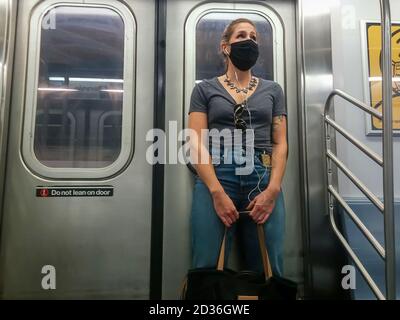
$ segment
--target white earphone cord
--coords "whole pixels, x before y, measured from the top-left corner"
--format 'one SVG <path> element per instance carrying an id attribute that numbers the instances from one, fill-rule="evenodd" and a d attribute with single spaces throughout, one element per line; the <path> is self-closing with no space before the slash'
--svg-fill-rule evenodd
<path id="1" fill-rule="evenodd" d="M 266 174 L 267 172 L 267 168 L 265 168 L 264 172 L 261 176 L 255 166 L 254 167 L 254 171 L 255 169 L 258 178 L 258 182 L 255 188 L 254 188 L 248 193 L 247 197 L 249 202 L 251 202 L 250 197 L 252 193 L 258 189 L 259 193 L 263 192 L 262 191 L 260 188 L 260 185 L 262 180 Z M 251 129 L 254 133 L 254 129 L 252 125 L 252 118 L 251 113 L 248 107 L 247 97 L 247 93 L 245 93 L 244 99 L 244 103 L 243 105 L 247 112 L 249 116 L 249 124 Z M 235 75 L 237 83 L 240 86 L 237 75 L 236 70 L 234 70 Z M 242 96 L 243 98 L 243 93 Z"/>

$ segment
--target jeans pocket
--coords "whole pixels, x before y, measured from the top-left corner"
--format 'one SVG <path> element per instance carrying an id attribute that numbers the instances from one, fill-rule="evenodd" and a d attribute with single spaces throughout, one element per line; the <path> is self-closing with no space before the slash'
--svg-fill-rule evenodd
<path id="1" fill-rule="evenodd" d="M 262 167 L 267 169 L 268 171 L 269 172 L 270 172 L 272 167 L 269 164 L 268 166 L 264 165 L 261 159 L 261 155 L 257 155 L 253 158 L 255 158 L 255 165 L 262 166 Z"/>
<path id="2" fill-rule="evenodd" d="M 256 155 L 254 158 L 254 163 L 256 166 L 260 166 L 264 168 L 269 168 L 263 164 L 261 158 L 260 160 L 260 155 Z"/>

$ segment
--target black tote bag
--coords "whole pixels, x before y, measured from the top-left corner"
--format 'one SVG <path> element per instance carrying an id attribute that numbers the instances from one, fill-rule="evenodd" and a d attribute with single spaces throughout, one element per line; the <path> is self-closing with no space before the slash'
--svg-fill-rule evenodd
<path id="1" fill-rule="evenodd" d="M 265 239 L 264 232 L 262 225 L 257 225 L 257 230 L 264 270 L 263 274 L 252 271 L 242 271 L 236 272 L 230 269 L 224 268 L 225 246 L 227 229 L 225 229 L 225 234 L 222 242 L 217 265 L 217 268 L 201 268 L 189 270 L 184 282 L 181 294 L 181 299 L 186 300 L 295 300 L 297 293 L 297 287 L 296 283 L 288 279 L 272 275 L 272 272 L 264 239 Z"/>

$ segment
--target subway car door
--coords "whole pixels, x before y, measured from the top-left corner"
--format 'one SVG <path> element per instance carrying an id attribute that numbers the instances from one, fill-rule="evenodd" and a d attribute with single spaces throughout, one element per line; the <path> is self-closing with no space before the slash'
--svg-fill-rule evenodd
<path id="1" fill-rule="evenodd" d="M 258 62 L 253 70 L 255 75 L 278 82 L 284 90 L 288 109 L 288 133 L 289 155 L 283 187 L 287 212 L 285 258 L 285 275 L 295 280 L 301 285 L 303 281 L 303 270 L 299 167 L 297 99 L 296 37 L 295 28 L 296 14 L 294 1 L 219 1 L 171 0 L 167 2 L 166 103 L 166 127 L 182 129 L 186 126 L 191 92 L 197 81 L 223 74 L 224 70 L 223 60 L 219 54 L 219 44 L 224 27 L 232 20 L 241 17 L 248 17 L 256 23 L 259 34 L 260 56 Z M 180 284 L 190 265 L 190 232 L 189 224 L 193 175 L 184 164 L 169 164 L 165 170 L 163 272 L 163 298 L 174 299 L 178 297 Z"/>
<path id="2" fill-rule="evenodd" d="M 1 230 L 0 280 L 2 298 L 114 298 L 147 299 L 149 295 L 152 177 L 152 167 L 146 160 L 146 133 L 153 127 L 154 61 L 154 1 L 142 0 L 26 0 L 18 2 L 18 6 L 12 94 L 5 189 Z"/>

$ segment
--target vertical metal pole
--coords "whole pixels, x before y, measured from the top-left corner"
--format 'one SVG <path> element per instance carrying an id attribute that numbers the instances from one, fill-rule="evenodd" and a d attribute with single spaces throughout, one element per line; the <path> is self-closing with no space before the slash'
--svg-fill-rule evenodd
<path id="1" fill-rule="evenodd" d="M 392 116 L 392 75 L 391 42 L 391 28 L 390 5 L 389 0 L 380 0 L 382 31 L 381 35 L 382 39 L 381 43 L 382 47 L 382 95 L 383 133 L 383 175 L 384 213 L 384 227 L 385 241 L 386 259 L 385 263 L 386 281 L 386 299 L 391 300 L 396 299 L 396 267 L 395 234 L 394 211 L 394 195 L 393 172 L 393 139 Z"/>
<path id="2" fill-rule="evenodd" d="M 163 254 L 163 235 L 164 213 L 164 164 L 158 163 L 153 166 L 152 195 L 152 216 L 151 251 L 150 274 L 150 300 L 158 300 L 162 299 L 162 276 Z M 166 20 L 167 0 L 155 0 L 155 48 L 154 99 L 154 128 L 162 129 L 165 133 L 165 80 L 166 48 L 165 42 L 166 40 Z"/>
<path id="3" fill-rule="evenodd" d="M 333 204 L 333 199 L 329 191 L 328 190 L 331 185 L 332 185 L 332 164 L 331 159 L 327 156 L 327 152 L 331 150 L 331 135 L 330 128 L 326 120 L 327 113 L 324 113 L 323 118 L 324 116 L 324 152 L 323 150 L 325 161 L 325 170 L 326 174 L 325 179 L 326 179 L 325 184 L 326 189 L 327 187 L 327 203 L 326 214 L 329 215 Z M 329 97 L 328 100 L 327 104 L 331 103 Z"/>
<path id="4" fill-rule="evenodd" d="M 299 119 L 298 123 L 299 127 L 298 133 L 300 138 L 300 145 L 299 149 L 300 157 L 300 180 L 302 183 L 300 190 L 301 196 L 302 222 L 303 245 L 304 257 L 303 261 L 304 275 L 304 294 L 305 298 L 312 297 L 312 293 L 314 289 L 312 261 L 311 247 L 310 222 L 309 193 L 307 177 L 308 173 L 307 162 L 307 142 L 306 117 L 307 119 L 305 104 L 305 78 L 304 35 L 303 0 L 298 0 L 296 3 L 296 28 L 297 32 L 296 39 L 297 48 L 299 48 L 297 52 L 297 65 L 298 75 L 297 79 L 298 83 L 298 93 L 299 109 L 298 113 Z"/>

